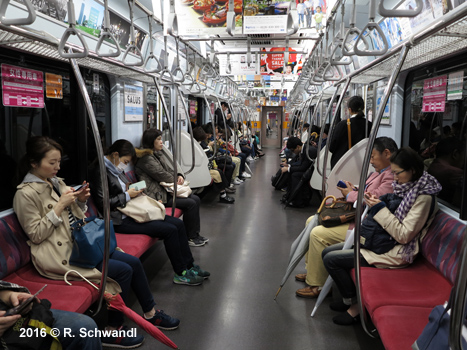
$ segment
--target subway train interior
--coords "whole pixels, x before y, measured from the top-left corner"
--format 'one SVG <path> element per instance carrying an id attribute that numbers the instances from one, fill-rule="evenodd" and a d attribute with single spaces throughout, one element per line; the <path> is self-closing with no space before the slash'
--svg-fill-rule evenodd
<path id="1" fill-rule="evenodd" d="M 467 2 L 457 0 L 0 0 L 0 51 L 2 103 L 0 109 L 0 334 L 2 349 L 84 349 L 117 348 L 204 350 L 296 350 L 315 349 L 378 350 L 467 349 L 467 183 Z M 30 311 L 14 309 L 40 290 Z M 46 321 L 37 308 L 53 309 Z M 379 238 L 391 246 L 381 252 Z M 97 260 L 85 265 L 83 255 Z"/>

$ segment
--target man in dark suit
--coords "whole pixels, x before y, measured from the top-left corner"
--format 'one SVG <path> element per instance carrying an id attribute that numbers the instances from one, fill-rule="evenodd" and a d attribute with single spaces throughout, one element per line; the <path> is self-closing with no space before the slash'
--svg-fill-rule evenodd
<path id="1" fill-rule="evenodd" d="M 228 126 L 233 129 L 234 125 L 232 120 L 232 116 L 229 110 L 228 104 L 226 102 L 222 102 L 221 104 L 221 108 L 218 108 L 215 112 L 216 120 L 215 122 L 219 129 L 226 129 L 225 123 L 224 122 L 224 118 L 223 114 L 225 114 L 225 118 Z"/>

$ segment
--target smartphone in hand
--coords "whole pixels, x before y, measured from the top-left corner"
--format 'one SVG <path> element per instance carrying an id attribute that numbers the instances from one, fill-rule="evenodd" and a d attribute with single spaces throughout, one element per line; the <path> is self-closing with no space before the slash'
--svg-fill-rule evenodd
<path id="1" fill-rule="evenodd" d="M 343 188 L 347 188 L 347 186 L 345 182 L 341 180 L 337 183 L 337 187 Z"/>
<path id="2" fill-rule="evenodd" d="M 27 299 L 17 306 L 7 310 L 3 317 L 15 315 L 20 314 L 33 302 L 38 294 L 43 291 L 46 286 L 47 288 L 47 284 L 46 283 L 43 287 L 32 296 Z"/>
<path id="3" fill-rule="evenodd" d="M 75 192 L 79 191 L 88 187 L 88 184 L 87 183 L 85 184 L 78 185 L 74 187 L 73 188 Z"/>
<path id="4" fill-rule="evenodd" d="M 141 190 L 146 189 L 146 183 L 143 179 L 143 181 L 138 182 L 130 185 L 129 188 L 130 189 L 134 188 L 137 191 Z"/>

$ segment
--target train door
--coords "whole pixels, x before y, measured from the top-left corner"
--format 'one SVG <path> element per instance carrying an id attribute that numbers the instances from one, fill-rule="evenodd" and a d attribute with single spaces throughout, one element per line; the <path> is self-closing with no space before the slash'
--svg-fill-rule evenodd
<path id="1" fill-rule="evenodd" d="M 280 148 L 282 143 L 282 137 L 283 109 L 282 107 L 263 107 L 261 114 L 261 130 L 262 138 L 261 136 L 262 147 L 276 148 Z"/>

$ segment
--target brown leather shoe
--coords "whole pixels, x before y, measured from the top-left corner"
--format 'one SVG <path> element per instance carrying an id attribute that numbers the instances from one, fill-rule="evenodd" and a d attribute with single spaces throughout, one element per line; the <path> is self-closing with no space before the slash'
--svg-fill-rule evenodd
<path id="1" fill-rule="evenodd" d="M 306 278 L 306 274 L 297 274 L 296 276 L 295 274 L 295 278 L 297 281 L 304 282 L 305 282 Z"/>
<path id="2" fill-rule="evenodd" d="M 319 296 L 320 292 L 321 291 L 317 289 L 320 287 L 314 286 L 307 286 L 307 287 L 300 289 L 299 288 L 296 292 L 296 295 L 303 298 L 316 298 Z"/>

